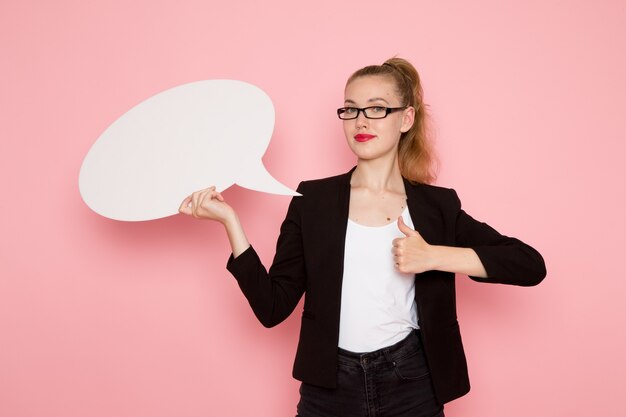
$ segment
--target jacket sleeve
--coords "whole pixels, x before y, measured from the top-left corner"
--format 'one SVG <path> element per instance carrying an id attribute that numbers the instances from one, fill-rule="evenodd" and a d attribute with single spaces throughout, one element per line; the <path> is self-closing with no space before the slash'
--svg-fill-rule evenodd
<path id="1" fill-rule="evenodd" d="M 456 211 L 455 232 L 456 245 L 460 247 L 468 247 L 473 249 L 477 254 L 487 273 L 487 278 L 469 276 L 473 280 L 481 282 L 496 283 L 525 286 L 531 286 L 539 284 L 546 275 L 546 268 L 543 258 L 538 251 L 527 244 L 515 238 L 503 235 L 485 223 L 476 220 L 462 210 L 460 201 L 455 191 L 451 190 L 454 195 Z"/>
<path id="2" fill-rule="evenodd" d="M 236 279 L 242 291 L 259 321 L 266 327 L 273 327 L 287 318 L 291 313 L 303 295 L 306 283 L 301 227 L 301 206 L 303 197 L 299 196 L 292 198 L 286 217 L 281 226 L 274 259 L 268 272 L 262 263 L 252 245 L 236 258 L 231 255 L 227 263 L 227 268 Z M 302 195 L 302 182 L 296 190 Z"/>

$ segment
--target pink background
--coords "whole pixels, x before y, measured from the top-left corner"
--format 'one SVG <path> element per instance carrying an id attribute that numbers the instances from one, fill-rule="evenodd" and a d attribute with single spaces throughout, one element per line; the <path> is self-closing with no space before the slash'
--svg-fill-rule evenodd
<path id="1" fill-rule="evenodd" d="M 438 184 L 456 188 L 468 213 L 534 245 L 547 260 L 548 277 L 539 287 L 525 288 L 480 284 L 458 277 L 459 313 L 473 387 L 470 394 L 447 405 L 447 416 L 561 416 L 620 415 L 626 378 L 623 298 L 626 290 L 624 188 L 626 69 L 626 8 L 623 1 L 473 1 L 469 2 L 324 0 L 312 2 L 268 1 L 11 1 L 0 2 L 0 190 L 0 417 L 45 416 L 294 416 L 298 385 L 291 377 L 301 307 L 284 323 L 269 331 L 258 324 L 231 275 L 223 268 L 230 251 L 221 226 L 180 216 L 145 223 L 120 223 L 99 216 L 87 209 L 78 192 L 78 173 L 83 157 L 101 132 L 132 105 L 168 87 L 200 79 L 233 78 L 259 85 L 273 98 L 277 112 L 276 131 L 263 161 L 276 178 L 294 188 L 300 180 L 346 172 L 354 163 L 333 110 L 341 105 L 345 79 L 354 70 L 397 54 L 412 61 L 420 70 L 435 124 L 442 167 Z M 264 261 L 269 263 L 289 198 L 234 188 L 226 192 Z"/>

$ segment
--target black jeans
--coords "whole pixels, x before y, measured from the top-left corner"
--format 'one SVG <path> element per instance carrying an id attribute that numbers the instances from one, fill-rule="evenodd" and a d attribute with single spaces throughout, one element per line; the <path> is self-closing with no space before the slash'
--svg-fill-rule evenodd
<path id="1" fill-rule="evenodd" d="M 300 389 L 301 398 L 297 406 L 297 417 L 444 417 L 443 406 L 436 401 L 418 330 L 414 330 L 408 337 L 392 346 L 368 353 L 354 353 L 339 348 L 338 384 L 336 389 L 329 389 L 302 383 Z"/>

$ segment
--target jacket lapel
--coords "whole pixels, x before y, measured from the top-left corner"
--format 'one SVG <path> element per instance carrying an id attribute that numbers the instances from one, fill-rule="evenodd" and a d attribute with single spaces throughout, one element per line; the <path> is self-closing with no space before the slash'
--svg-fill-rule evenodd
<path id="1" fill-rule="evenodd" d="M 338 176 L 329 181 L 327 186 L 319 189 L 320 194 L 315 196 L 310 207 L 308 227 L 310 234 L 308 240 L 308 253 L 313 261 L 307 267 L 311 275 L 316 277 L 315 290 L 323 293 L 323 300 L 313 302 L 323 303 L 324 307 L 317 310 L 319 314 L 327 317 L 327 322 L 335 328 L 329 328 L 328 334 L 338 338 L 341 297 L 344 263 L 345 242 L 349 211 L 351 171 Z"/>
<path id="2" fill-rule="evenodd" d="M 420 184 L 411 184 L 406 178 L 404 181 L 405 191 L 407 195 L 407 202 L 411 219 L 414 225 L 414 229 L 430 244 L 441 244 L 441 233 L 437 233 L 436 229 L 441 221 L 440 215 L 435 211 L 433 211 L 433 204 L 429 205 L 427 200 L 428 198 L 424 189 L 424 185 Z"/>

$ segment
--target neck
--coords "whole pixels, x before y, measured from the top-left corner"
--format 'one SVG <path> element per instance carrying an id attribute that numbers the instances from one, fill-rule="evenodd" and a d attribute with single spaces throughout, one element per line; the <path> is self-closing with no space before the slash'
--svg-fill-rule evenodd
<path id="1" fill-rule="evenodd" d="M 356 168 L 352 175 L 351 184 L 354 187 L 364 187 L 376 192 L 392 191 L 404 194 L 404 183 L 400 172 L 397 153 L 389 158 L 379 158 L 372 160 L 358 160 Z"/>

